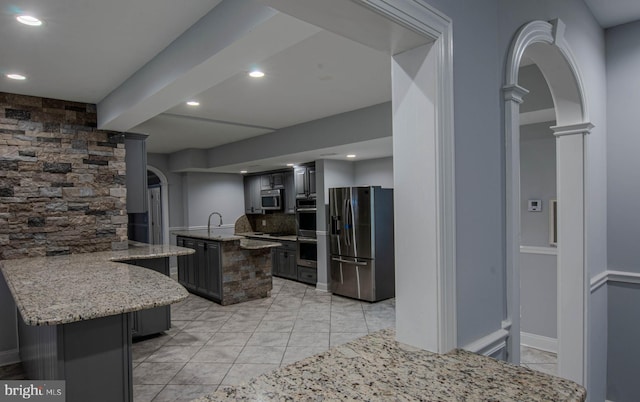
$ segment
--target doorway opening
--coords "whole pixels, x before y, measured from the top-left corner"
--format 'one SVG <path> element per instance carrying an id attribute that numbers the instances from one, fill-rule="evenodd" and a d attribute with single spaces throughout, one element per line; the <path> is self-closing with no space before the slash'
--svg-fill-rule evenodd
<path id="1" fill-rule="evenodd" d="M 158 169 L 151 166 L 147 166 L 147 188 L 148 210 L 148 244 L 161 244 L 169 242 L 169 221 L 168 188 L 168 181 L 165 175 Z"/>
<path id="2" fill-rule="evenodd" d="M 521 365 L 553 375 L 557 375 L 557 259 L 556 218 L 555 209 L 557 197 L 556 184 L 556 146 L 552 128 L 556 123 L 555 108 L 549 87 L 539 67 L 527 57 L 525 51 L 525 56 L 521 62 L 519 72 L 519 85 L 529 91 L 520 107 L 520 193 L 521 197 L 520 278 L 520 289 L 521 301 L 520 305 Z"/>
<path id="3" fill-rule="evenodd" d="M 507 315 L 511 325 L 511 332 L 508 342 L 510 361 L 520 364 L 521 296 L 520 282 L 521 278 L 520 249 L 521 241 L 521 177 L 520 106 L 529 91 L 519 85 L 520 64 L 525 56 L 537 65 L 549 87 L 554 105 L 556 125 L 552 127 L 556 149 L 557 233 L 557 329 L 558 375 L 586 386 L 587 366 L 587 305 L 589 286 L 585 262 L 585 198 L 584 193 L 585 169 L 584 137 L 591 130 L 581 77 L 572 53 L 564 38 L 565 25 L 559 20 L 547 21 L 535 21 L 525 25 L 515 34 L 509 53 L 504 87 L 506 159 L 506 208 Z"/>

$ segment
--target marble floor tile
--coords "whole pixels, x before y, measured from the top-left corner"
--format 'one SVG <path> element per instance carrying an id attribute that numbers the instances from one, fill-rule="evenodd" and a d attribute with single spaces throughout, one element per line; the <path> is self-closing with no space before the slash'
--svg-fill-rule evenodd
<path id="1" fill-rule="evenodd" d="M 235 313 L 231 311 L 206 310 L 205 310 L 202 314 L 197 317 L 197 320 L 225 322 Z"/>
<path id="2" fill-rule="evenodd" d="M 254 332 L 260 323 L 260 320 L 231 320 L 233 321 L 228 321 L 220 328 L 220 332 Z"/>
<path id="3" fill-rule="evenodd" d="M 192 332 L 182 331 L 174 335 L 166 344 L 167 346 L 171 345 L 194 346 L 203 346 L 213 337 L 213 333 L 209 332 Z"/>
<path id="4" fill-rule="evenodd" d="M 170 384 L 165 387 L 156 397 L 152 402 L 187 402 L 212 393 L 219 387 L 216 385 L 174 385 Z M 138 402 L 136 399 L 134 402 Z"/>
<path id="5" fill-rule="evenodd" d="M 275 332 L 288 333 L 292 331 L 294 325 L 294 321 L 288 320 L 263 320 L 256 329 L 256 332 Z"/>
<path id="6" fill-rule="evenodd" d="M 240 353 L 243 348 L 242 346 L 205 346 L 197 352 L 190 361 L 193 362 L 223 363 L 233 363 Z"/>
<path id="7" fill-rule="evenodd" d="M 134 402 L 152 402 L 156 395 L 166 386 L 163 384 L 159 385 L 155 385 L 135 384 L 133 387 L 133 396 Z"/>
<path id="8" fill-rule="evenodd" d="M 184 327 L 182 331 L 189 332 L 199 333 L 208 332 L 212 334 L 218 331 L 227 321 L 212 321 L 196 320 L 191 322 L 191 323 Z"/>
<path id="9" fill-rule="evenodd" d="M 163 362 L 186 363 L 200 350 L 201 346 L 164 346 L 149 356 L 144 362 Z"/>
<path id="10" fill-rule="evenodd" d="M 221 385 L 237 385 L 261 374 L 277 369 L 280 365 L 276 364 L 259 364 L 251 363 L 249 364 L 239 363 L 233 365 L 223 380 Z"/>
<path id="11" fill-rule="evenodd" d="M 291 336 L 287 345 L 288 347 L 295 346 L 315 346 L 327 348 L 329 347 L 330 333 L 328 332 L 293 332 Z"/>
<path id="12" fill-rule="evenodd" d="M 207 342 L 206 346 L 245 346 L 250 337 L 252 336 L 253 332 L 218 332 Z"/>
<path id="13" fill-rule="evenodd" d="M 331 329 L 331 322 L 328 320 L 312 321 L 314 320 L 302 320 L 298 319 L 295 323 L 293 330 L 293 332 L 324 332 L 328 333 Z"/>
<path id="14" fill-rule="evenodd" d="M 523 346 L 521 349 L 521 362 L 526 363 L 543 363 L 552 364 L 557 362 L 557 355 L 554 353 L 541 350 L 529 347 Z"/>
<path id="15" fill-rule="evenodd" d="M 231 363 L 209 363 L 189 362 L 177 373 L 169 383 L 169 384 L 192 385 L 219 385 L 231 367 Z"/>
<path id="16" fill-rule="evenodd" d="M 246 346 L 244 348 L 236 360 L 236 363 L 275 364 L 279 365 L 285 352 L 285 347 L 275 346 Z"/>
<path id="17" fill-rule="evenodd" d="M 285 333 L 281 332 L 255 332 L 252 336 L 247 343 L 247 346 L 287 346 L 290 336 L 288 332 Z"/>
<path id="18" fill-rule="evenodd" d="M 133 371 L 133 378 L 134 384 L 151 385 L 162 385 L 166 384 L 184 367 L 185 363 L 175 363 L 143 362 L 136 366 Z"/>
<path id="19" fill-rule="evenodd" d="M 263 320 L 280 321 L 294 321 L 298 316 L 298 312 L 294 310 L 284 310 L 280 311 L 271 311 L 267 312 L 263 318 Z"/>

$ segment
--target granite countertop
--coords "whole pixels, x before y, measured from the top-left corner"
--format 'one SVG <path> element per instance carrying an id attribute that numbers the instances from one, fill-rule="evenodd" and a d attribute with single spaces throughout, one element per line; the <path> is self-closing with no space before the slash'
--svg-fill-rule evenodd
<path id="1" fill-rule="evenodd" d="M 296 242 L 297 240 L 297 235 L 294 234 L 290 235 L 274 235 L 261 232 L 244 232 L 242 233 L 235 234 L 237 235 L 254 238 L 273 240 L 287 241 Z"/>
<path id="2" fill-rule="evenodd" d="M 574 382 L 457 349 L 449 354 L 441 355 L 410 347 L 395 341 L 395 333 L 391 328 L 364 337 L 255 378 L 241 385 L 222 387 L 212 394 L 194 401 L 198 402 L 247 400 L 252 401 L 331 401 L 337 400 L 396 401 L 423 400 L 434 401 L 473 401 L 488 400 L 511 401 L 585 401 L 586 390 Z"/>
<path id="3" fill-rule="evenodd" d="M 259 237 L 257 236 L 244 236 L 247 234 L 237 234 L 233 235 L 227 234 L 209 234 L 207 230 L 189 230 L 187 231 L 173 231 L 172 234 L 179 236 L 189 237 L 193 238 L 223 242 L 240 240 L 240 248 L 252 250 L 267 248 L 278 247 L 282 245 L 274 240 L 280 240 L 280 237 L 266 236 L 259 236 L 260 238 L 265 240 L 248 239 L 247 237 Z"/>
<path id="4" fill-rule="evenodd" d="M 134 243 L 128 250 L 66 255 L 62 256 L 40 257 L 0 261 L 0 267 L 22 317 L 27 325 L 56 325 L 91 319 L 146 309 L 175 303 L 186 299 L 188 292 L 173 279 L 152 270 L 136 266 L 115 262 L 120 261 L 190 254 L 193 250 L 175 246 L 145 245 L 141 243 Z"/>
<path id="5" fill-rule="evenodd" d="M 217 241 L 232 241 L 239 240 L 244 238 L 244 236 L 225 234 L 207 233 L 209 232 L 203 229 L 201 230 L 194 230 L 176 231 L 172 231 L 171 234 L 178 236 L 182 236 L 187 237 Z"/>

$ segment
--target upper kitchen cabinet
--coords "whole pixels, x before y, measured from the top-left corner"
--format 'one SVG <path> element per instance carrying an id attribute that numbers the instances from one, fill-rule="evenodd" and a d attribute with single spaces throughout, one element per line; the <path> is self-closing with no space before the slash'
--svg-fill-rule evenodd
<path id="1" fill-rule="evenodd" d="M 316 175 L 315 164 L 311 165 L 295 167 L 294 174 L 295 186 L 296 198 L 316 198 Z"/>
<path id="2" fill-rule="evenodd" d="M 126 154 L 125 158 L 126 168 L 127 209 L 127 213 L 146 213 L 148 209 L 147 192 L 147 166 L 146 143 L 147 134 L 125 133 L 125 144 Z"/>
<path id="3" fill-rule="evenodd" d="M 284 214 L 295 214 L 296 202 L 296 195 L 294 178 L 294 174 L 293 169 L 284 173 L 284 181 L 285 185 L 284 196 Z"/>
<path id="4" fill-rule="evenodd" d="M 284 177 L 284 173 L 277 173 L 263 174 L 261 177 L 261 190 L 281 189 L 285 188 Z"/>
<path id="5" fill-rule="evenodd" d="M 244 176 L 244 187 L 245 209 L 245 214 L 260 214 L 264 213 L 261 203 L 261 184 L 262 176 L 255 175 L 253 176 Z"/>

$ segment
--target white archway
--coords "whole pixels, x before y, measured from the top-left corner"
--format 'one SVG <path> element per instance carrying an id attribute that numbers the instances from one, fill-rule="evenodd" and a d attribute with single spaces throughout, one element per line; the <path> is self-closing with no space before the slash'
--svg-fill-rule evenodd
<path id="1" fill-rule="evenodd" d="M 585 169 L 584 137 L 593 127 L 589 121 L 585 95 L 579 70 L 564 36 L 565 25 L 559 20 L 547 21 L 535 21 L 522 26 L 512 41 L 508 57 L 504 87 L 506 160 L 506 215 L 507 312 L 511 325 L 511 334 L 509 340 L 509 355 L 512 362 L 519 363 L 520 327 L 519 313 L 520 303 L 520 272 L 519 268 L 520 224 L 520 142 L 519 113 L 520 105 L 528 91 L 518 85 L 518 72 L 521 60 L 525 52 L 539 67 L 549 86 L 555 107 L 557 126 L 551 127 L 556 137 L 558 220 L 558 374 L 586 386 L 587 372 L 587 303 L 589 292 L 589 284 L 585 261 L 585 197 L 584 193 Z"/>
<path id="2" fill-rule="evenodd" d="M 169 212 L 168 197 L 169 199 L 168 190 L 168 180 L 162 171 L 150 165 L 147 165 L 147 169 L 157 175 L 161 182 L 161 192 L 162 214 L 162 223 L 163 243 L 167 244 L 170 242 L 169 231 Z"/>

